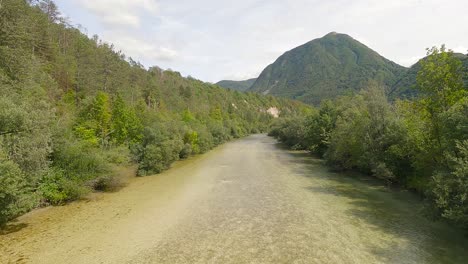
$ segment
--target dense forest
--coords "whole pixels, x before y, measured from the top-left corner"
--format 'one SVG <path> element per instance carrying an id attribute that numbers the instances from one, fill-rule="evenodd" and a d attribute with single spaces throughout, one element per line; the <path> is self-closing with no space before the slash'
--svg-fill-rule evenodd
<path id="1" fill-rule="evenodd" d="M 267 111 L 272 107 L 278 108 L 282 116 L 294 115 L 308 111 L 308 107 L 297 102 L 254 94 L 231 91 L 189 77 L 185 79 L 177 72 L 154 67 L 147 69 L 96 36 L 90 38 L 62 17 L 56 5 L 51 1 L 1 0 L 0 5 L 0 225 L 5 222 L 37 206 L 49 204 L 59 204 L 76 199 L 93 189 L 102 191 L 113 187 L 116 181 L 113 176 L 116 168 L 136 163 L 141 176 L 157 173 L 168 168 L 172 162 L 203 152 L 231 139 L 266 130 L 273 118 Z"/>
<path id="2" fill-rule="evenodd" d="M 427 210 L 433 216 L 441 217 L 468 229 L 468 89 L 466 85 L 468 76 L 467 68 L 463 66 L 460 56 L 443 47 L 428 49 L 428 57 L 420 61 L 416 87 L 418 96 L 410 100 L 400 100 L 389 102 L 382 87 L 378 85 L 371 85 L 357 94 L 342 96 L 334 100 L 323 101 L 320 107 L 310 115 L 277 121 L 270 133 L 294 149 L 306 149 L 325 158 L 328 164 L 336 170 L 356 170 L 382 179 L 391 184 L 395 183 L 418 192 L 426 198 L 432 210 Z"/>
<path id="3" fill-rule="evenodd" d="M 332 32 L 323 37 L 310 41 L 283 54 L 273 63 L 264 69 L 249 91 L 295 99 L 318 106 L 322 100 L 333 99 L 338 96 L 356 92 L 370 83 L 376 83 L 386 88 L 388 94 L 391 87 L 409 70 L 385 58 L 370 48 L 348 35 Z M 391 97 L 398 97 L 401 95 L 393 92 Z M 401 89 L 398 93 L 405 93 L 407 90 Z"/>

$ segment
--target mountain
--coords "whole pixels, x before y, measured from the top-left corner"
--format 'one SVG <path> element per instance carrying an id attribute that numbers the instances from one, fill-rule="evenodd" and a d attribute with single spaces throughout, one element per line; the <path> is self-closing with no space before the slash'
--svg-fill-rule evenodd
<path id="1" fill-rule="evenodd" d="M 385 58 L 358 41 L 347 35 L 333 32 L 321 38 L 313 40 L 305 44 L 285 53 L 265 69 L 249 91 L 297 99 L 307 103 L 317 105 L 324 99 L 332 98 L 345 93 L 357 91 L 372 82 L 389 88 L 406 73 L 408 69 Z"/>
<path id="2" fill-rule="evenodd" d="M 410 98 L 416 96 L 417 92 L 417 75 L 421 67 L 421 61 L 425 60 L 425 57 L 413 65 L 407 71 L 395 84 L 391 86 L 388 92 L 389 99 L 398 98 Z M 468 56 L 460 53 L 454 53 L 454 56 L 459 59 L 462 63 L 466 73 L 468 71 Z M 465 84 L 468 85 L 468 78 L 465 74 Z"/>
<path id="3" fill-rule="evenodd" d="M 216 84 L 224 88 L 226 88 L 239 91 L 245 91 L 249 89 L 250 89 L 257 79 L 256 78 L 252 78 L 252 79 L 245 80 L 243 81 L 239 81 L 223 80 L 217 83 Z"/>

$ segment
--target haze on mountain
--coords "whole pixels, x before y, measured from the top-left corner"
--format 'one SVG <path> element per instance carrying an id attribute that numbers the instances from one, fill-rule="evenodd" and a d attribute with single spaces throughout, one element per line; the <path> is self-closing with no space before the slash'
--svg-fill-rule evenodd
<path id="1" fill-rule="evenodd" d="M 250 89 L 257 79 L 258 78 L 251 78 L 253 79 L 243 80 L 245 81 L 240 81 L 224 80 L 217 83 L 216 84 L 222 87 L 234 90 L 241 91 L 245 91 L 249 89 Z"/>

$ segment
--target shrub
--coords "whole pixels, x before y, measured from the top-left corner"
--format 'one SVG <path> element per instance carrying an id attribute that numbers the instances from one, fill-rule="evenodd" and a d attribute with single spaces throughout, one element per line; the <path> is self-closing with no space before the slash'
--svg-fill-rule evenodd
<path id="1" fill-rule="evenodd" d="M 60 205 L 73 200 L 77 200 L 90 190 L 88 189 L 78 182 L 68 178 L 63 170 L 56 168 L 51 168 L 47 173 L 41 180 L 39 187 L 39 190 L 45 202 L 54 205 Z"/>
<path id="2" fill-rule="evenodd" d="M 53 154 L 53 165 L 58 168 L 64 171 L 68 178 L 83 182 L 87 180 L 92 179 L 105 172 L 108 171 L 108 165 L 105 160 L 102 153 L 99 149 L 92 146 L 86 142 L 79 140 L 68 140 L 57 146 Z"/>
<path id="3" fill-rule="evenodd" d="M 209 132 L 205 129 L 198 131 L 198 139 L 199 153 L 204 153 L 208 151 L 214 147 L 214 139 L 211 133 Z"/>
<path id="4" fill-rule="evenodd" d="M 112 175 L 107 175 L 103 176 L 100 176 L 91 182 L 91 186 L 94 190 L 98 191 L 102 191 L 106 192 L 110 191 L 114 191 L 122 187 L 123 185 L 122 181 L 120 180 L 116 177 Z"/>
<path id="5" fill-rule="evenodd" d="M 138 175 L 143 176 L 154 174 L 158 174 L 164 170 L 168 169 L 171 164 L 175 161 L 179 159 L 180 153 L 183 147 L 182 141 L 177 139 L 173 140 L 168 140 L 161 142 L 153 144 L 148 145 L 144 148 L 139 160 L 139 164 Z"/>
<path id="6" fill-rule="evenodd" d="M 444 172 L 437 173 L 433 178 L 434 182 L 432 192 L 436 207 L 441 213 L 442 217 L 454 221 L 454 222 L 466 227 L 468 226 L 468 139 L 462 142 L 458 142 L 457 147 L 459 152 L 457 156 L 447 155 L 447 159 L 449 160 L 449 170 Z"/>
<path id="7" fill-rule="evenodd" d="M 185 159 L 187 158 L 191 155 L 193 151 L 192 149 L 192 145 L 188 143 L 185 143 L 180 153 L 179 152 L 179 156 L 181 159 Z"/>
<path id="8" fill-rule="evenodd" d="M 31 208 L 32 206 L 28 200 L 26 194 L 28 190 L 24 176 L 18 165 L 13 162 L 0 157 L 0 226 L 8 221 Z"/>
<path id="9" fill-rule="evenodd" d="M 160 128 L 146 128 L 143 137 L 142 144 L 133 147 L 132 151 L 135 156 L 136 160 L 139 164 L 138 173 L 139 176 L 143 176 L 160 173 L 171 165 L 171 163 L 179 159 L 184 147 L 184 143 L 182 139 L 178 138 L 178 134 L 172 135 L 173 139 L 165 134 L 165 131 L 161 131 Z"/>
<path id="10" fill-rule="evenodd" d="M 121 165 L 125 165 L 129 163 L 130 161 L 130 151 L 128 147 L 123 145 L 115 147 L 113 147 L 103 150 L 101 150 L 99 154 L 102 155 L 103 159 L 109 163 L 114 164 Z"/>

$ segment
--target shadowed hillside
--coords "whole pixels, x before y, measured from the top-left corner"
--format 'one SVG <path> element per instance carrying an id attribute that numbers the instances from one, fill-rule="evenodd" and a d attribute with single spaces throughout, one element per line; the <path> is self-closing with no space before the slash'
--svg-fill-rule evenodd
<path id="1" fill-rule="evenodd" d="M 224 80 L 217 83 L 217 85 L 221 86 L 221 87 L 239 91 L 246 91 L 252 87 L 256 80 L 256 78 L 252 78 L 254 79 L 250 79 L 243 81 L 236 81 Z"/>

